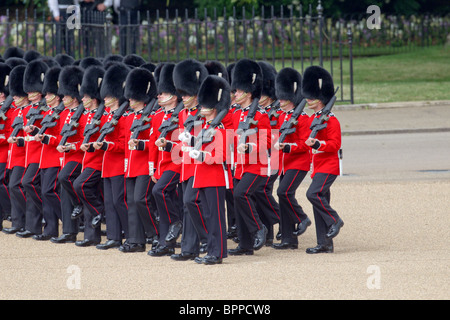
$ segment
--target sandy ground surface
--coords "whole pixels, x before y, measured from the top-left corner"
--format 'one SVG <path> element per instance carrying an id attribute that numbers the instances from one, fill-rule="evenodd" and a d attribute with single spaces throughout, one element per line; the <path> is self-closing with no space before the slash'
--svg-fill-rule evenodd
<path id="1" fill-rule="evenodd" d="M 236 300 L 363 299 L 449 299 L 450 269 L 449 238 L 448 234 L 450 181 L 448 174 L 438 177 L 432 174 L 422 179 L 389 179 L 382 175 L 369 181 L 362 176 L 340 176 L 332 187 L 332 204 L 346 223 L 334 242 L 336 251 L 332 254 L 307 255 L 304 250 L 316 244 L 314 224 L 300 237 L 298 250 L 278 251 L 266 246 L 252 256 L 228 257 L 223 264 L 211 266 L 199 265 L 192 261 L 176 262 L 167 257 L 151 257 L 144 253 L 124 254 L 115 249 L 102 252 L 94 247 L 80 248 L 72 244 L 56 244 L 20 238 L 0 232 L 0 299 L 99 299 Z M 367 116 L 380 124 L 394 114 L 400 117 L 404 109 L 398 108 L 380 114 L 367 110 L 337 111 L 344 131 L 368 129 L 356 121 L 350 126 L 350 119 L 363 119 Z M 313 221 L 312 209 L 305 196 L 310 180 L 306 177 L 297 191 L 297 198 Z M 450 108 L 432 108 L 439 123 L 429 121 L 438 127 L 445 126 L 450 118 L 442 119 L 442 111 Z M 229 240 L 229 249 L 237 245 Z M 2 226 L 9 227 L 10 223 L 5 221 Z M 410 127 L 419 127 L 406 121 Z M 412 113 L 409 117 L 417 119 Z"/>

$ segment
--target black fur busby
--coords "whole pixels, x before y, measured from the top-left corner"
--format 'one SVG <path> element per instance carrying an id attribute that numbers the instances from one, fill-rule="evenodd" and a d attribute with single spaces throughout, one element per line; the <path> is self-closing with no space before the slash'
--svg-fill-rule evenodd
<path id="1" fill-rule="evenodd" d="M 74 62 L 75 61 L 74 58 L 69 55 L 65 54 L 57 54 L 54 58 L 54 59 L 62 68 L 66 66 L 72 65 Z"/>
<path id="2" fill-rule="evenodd" d="M 40 58 L 41 56 L 41 55 L 38 51 L 34 50 L 29 50 L 25 52 L 23 58 L 25 60 L 29 63 Z"/>
<path id="3" fill-rule="evenodd" d="M 175 87 L 173 79 L 173 72 L 175 67 L 175 63 L 165 63 L 162 67 L 159 75 L 158 88 L 158 93 L 169 93 L 173 95 L 178 95 L 178 94 Z"/>
<path id="4" fill-rule="evenodd" d="M 127 77 L 126 81 L 125 92 L 124 94 L 126 99 L 132 99 L 143 102 L 147 103 L 152 99 L 157 97 L 157 88 L 155 79 L 151 72 L 145 68 L 139 67 L 130 71 Z"/>
<path id="5" fill-rule="evenodd" d="M 227 65 L 226 69 L 227 69 L 228 76 L 228 80 L 231 85 L 232 79 L 232 72 L 234 68 L 235 64 L 236 63 L 232 63 L 228 65 Z"/>
<path id="6" fill-rule="evenodd" d="M 200 86 L 204 79 L 209 75 L 208 71 L 204 65 L 198 61 L 191 59 L 186 59 L 176 64 L 173 71 L 173 82 L 178 94 L 181 96 L 197 96 Z"/>
<path id="7" fill-rule="evenodd" d="M 56 66 L 60 67 L 59 63 L 54 59 L 51 57 L 47 57 L 43 56 L 38 60 L 45 62 L 48 66 L 49 68 L 56 67 Z"/>
<path id="8" fill-rule="evenodd" d="M 24 78 L 24 91 L 29 93 L 32 92 L 38 92 L 42 93 L 42 90 L 45 74 L 48 69 L 48 65 L 44 62 L 39 60 L 32 60 L 26 67 Z"/>
<path id="9" fill-rule="evenodd" d="M 244 58 L 238 61 L 234 67 L 232 73 L 232 78 L 231 89 L 235 90 L 239 89 L 252 95 L 252 98 L 260 98 L 262 90 L 262 73 L 261 68 L 258 63 L 252 60 Z"/>
<path id="10" fill-rule="evenodd" d="M 98 59 L 93 57 L 88 57 L 81 59 L 79 66 L 84 69 L 86 70 L 87 69 L 91 66 L 96 66 L 103 67 L 103 63 Z"/>
<path id="11" fill-rule="evenodd" d="M 295 106 L 299 104 L 303 99 L 302 90 L 302 77 L 300 73 L 294 69 L 289 67 L 287 67 L 280 70 L 276 76 L 275 83 L 276 97 L 281 100 L 287 100 L 292 102 Z"/>
<path id="12" fill-rule="evenodd" d="M 5 63 L 12 69 L 17 66 L 20 65 L 27 65 L 27 61 L 22 58 L 15 57 L 11 57 L 11 58 L 6 59 Z"/>
<path id="13" fill-rule="evenodd" d="M 150 62 L 148 62 L 144 64 L 139 67 L 144 68 L 148 70 L 152 73 L 153 76 L 156 69 L 156 65 Z M 156 79 L 155 80 L 156 82 Z"/>
<path id="14" fill-rule="evenodd" d="M 25 97 L 29 95 L 24 91 L 23 86 L 25 70 L 26 70 L 26 66 L 24 65 L 19 65 L 12 69 L 9 76 L 9 91 L 11 96 Z"/>
<path id="15" fill-rule="evenodd" d="M 305 98 L 310 99 L 317 99 L 321 101 L 325 104 L 327 104 L 335 94 L 333 80 L 331 74 L 325 69 L 319 66 L 310 66 L 304 70 L 303 78 L 302 91 Z"/>
<path id="16" fill-rule="evenodd" d="M 271 99 L 276 100 L 275 84 L 275 80 L 277 73 L 277 72 L 274 66 L 269 63 L 264 61 L 257 62 L 260 66 L 262 71 L 263 79 L 262 91 L 261 95 L 263 96 L 267 96 Z"/>
<path id="17" fill-rule="evenodd" d="M 101 98 L 104 99 L 107 97 L 113 97 L 119 99 L 122 103 L 124 99 L 124 92 L 125 84 L 127 76 L 130 71 L 129 67 L 122 63 L 118 62 L 110 66 L 105 72 L 103 81 L 101 86 L 100 93 Z"/>
<path id="18" fill-rule="evenodd" d="M 159 62 L 157 66 L 156 64 L 156 67 L 153 73 L 153 74 L 155 78 L 155 80 L 157 84 L 159 83 L 159 79 L 160 77 L 161 71 L 163 67 L 166 63 L 167 62 L 160 62 L 160 64 Z"/>
<path id="19" fill-rule="evenodd" d="M 123 57 L 122 55 L 114 54 L 108 54 L 103 60 L 103 64 L 105 65 L 107 63 L 112 61 L 121 62 L 123 61 Z"/>
<path id="20" fill-rule="evenodd" d="M 209 75 L 216 75 L 223 78 L 227 81 L 229 82 L 229 79 L 228 72 L 224 65 L 218 61 L 206 61 L 204 65 L 208 71 Z"/>
<path id="21" fill-rule="evenodd" d="M 198 101 L 201 107 L 208 108 L 215 108 L 219 112 L 224 109 L 228 109 L 231 103 L 231 89 L 229 83 L 224 78 L 214 75 L 209 75 L 202 83 L 199 90 L 198 97 Z"/>
<path id="22" fill-rule="evenodd" d="M 61 71 L 59 75 L 58 82 L 59 84 L 58 95 L 65 96 L 69 96 L 76 99 L 81 102 L 80 90 L 83 78 L 84 73 L 83 69 L 77 66 L 65 66 Z"/>
<path id="23" fill-rule="evenodd" d="M 3 55 L 3 59 L 7 60 L 8 59 L 12 57 L 23 58 L 23 57 L 25 53 L 23 49 L 16 47 L 10 47 L 6 49 Z"/>
<path id="24" fill-rule="evenodd" d="M 61 67 L 57 66 L 50 68 L 46 71 L 44 79 L 43 87 L 42 88 L 42 92 L 44 95 L 49 94 L 53 94 L 58 95 L 58 79 L 61 71 Z"/>
<path id="25" fill-rule="evenodd" d="M 7 96 L 9 93 L 9 75 L 11 71 L 11 69 L 8 65 L 4 63 L 0 63 L 0 93 L 4 93 Z"/>
<path id="26" fill-rule="evenodd" d="M 80 89 L 80 95 L 82 98 L 85 94 L 91 98 L 101 101 L 102 99 L 100 95 L 100 91 L 105 72 L 103 66 L 93 65 L 84 70 L 82 83 Z"/>
<path id="27" fill-rule="evenodd" d="M 124 57 L 122 62 L 131 68 L 138 67 L 139 67 L 147 62 L 140 56 L 136 54 L 129 54 Z"/>

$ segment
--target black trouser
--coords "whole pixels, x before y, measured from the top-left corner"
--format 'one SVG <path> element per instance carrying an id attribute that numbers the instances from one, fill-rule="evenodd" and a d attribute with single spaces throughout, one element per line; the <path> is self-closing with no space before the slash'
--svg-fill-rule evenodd
<path id="1" fill-rule="evenodd" d="M 302 208 L 298 203 L 295 196 L 297 190 L 307 173 L 307 171 L 297 170 L 291 169 L 280 175 L 280 179 L 279 186 L 277 190 L 277 194 L 279 199 L 281 218 L 281 227 L 282 231 L 281 235 L 282 239 L 282 243 L 298 244 L 298 239 L 293 233 L 295 230 L 295 224 L 301 222 L 307 217 Z"/>
<path id="2" fill-rule="evenodd" d="M 104 201 L 106 225 L 107 239 L 112 240 L 121 241 L 122 237 L 122 230 L 124 233 L 126 239 L 129 235 L 128 228 L 128 210 L 126 200 L 126 191 L 125 193 L 126 185 L 124 175 L 120 175 L 112 177 L 103 178 L 104 190 Z"/>
<path id="3" fill-rule="evenodd" d="M 239 246 L 244 249 L 253 249 L 253 235 L 264 226 L 260 218 L 257 211 L 252 197 L 259 186 L 264 181 L 264 177 L 250 173 L 245 173 L 240 180 L 234 178 L 234 185 L 235 213 L 238 237 L 239 239 Z"/>
<path id="4" fill-rule="evenodd" d="M 20 166 L 16 166 L 10 171 L 9 188 L 11 200 L 11 219 L 13 228 L 25 228 L 25 221 L 26 207 L 27 199 L 25 195 L 25 191 L 22 185 L 22 179 L 24 175 L 25 171 L 25 167 Z"/>
<path id="5" fill-rule="evenodd" d="M 79 219 L 73 220 L 72 221 L 71 216 L 74 206 L 82 205 L 81 201 L 76 192 L 73 184 L 76 179 L 81 173 L 82 164 L 72 161 L 66 164 L 61 170 L 59 174 L 58 179 L 61 185 L 61 194 L 60 192 L 62 217 L 63 231 L 64 234 L 77 234 L 78 232 Z"/>
<path id="6" fill-rule="evenodd" d="M 256 190 L 253 196 L 256 208 L 261 220 L 268 229 L 267 239 L 273 239 L 273 225 L 280 222 L 280 209 L 279 205 L 275 199 L 273 195 L 273 188 L 274 184 L 278 177 L 278 174 L 274 174 L 269 177 L 264 177 L 264 181 L 259 186 Z"/>
<path id="7" fill-rule="evenodd" d="M 227 240 L 226 229 L 225 204 L 225 197 L 226 187 L 208 187 L 199 189 L 201 202 L 205 208 L 205 218 L 208 232 L 207 253 L 209 255 L 215 256 L 219 258 L 227 258 Z"/>
<path id="8" fill-rule="evenodd" d="M 176 192 L 179 181 L 180 174 L 169 170 L 170 171 L 164 171 L 162 175 L 153 188 L 152 193 L 155 199 L 160 218 L 159 225 L 160 236 L 159 243 L 162 246 L 166 246 L 165 238 L 168 232 L 169 225 L 181 220 L 181 216 L 179 210 L 178 198 Z M 173 246 L 176 244 L 171 244 L 168 246 Z"/>
<path id="9" fill-rule="evenodd" d="M 59 232 L 59 220 L 62 220 L 61 206 L 60 191 L 60 185 L 58 180 L 58 176 L 61 169 L 60 167 L 52 167 L 48 168 L 41 169 L 41 179 L 42 201 L 42 207 L 43 215 L 45 222 L 43 233 L 47 235 L 58 236 Z"/>
<path id="10" fill-rule="evenodd" d="M 25 229 L 33 233 L 38 234 L 42 234 L 42 220 L 43 216 L 42 207 L 41 183 L 40 174 L 39 163 L 30 163 L 27 167 L 24 175 L 22 180 L 22 184 L 26 194 L 27 200 L 26 208 Z"/>
<path id="11" fill-rule="evenodd" d="M 194 176 L 185 181 L 182 182 L 183 192 L 184 211 L 183 220 L 183 224 L 181 244 L 181 251 L 185 253 L 198 254 L 199 252 L 200 243 L 207 243 L 208 233 L 205 220 L 203 203 L 200 200 L 200 193 L 199 189 L 193 188 L 193 184 Z"/>
<path id="12" fill-rule="evenodd" d="M 228 231 L 231 231 L 231 227 L 236 225 L 235 213 L 234 204 L 234 194 L 233 189 L 226 189 L 226 196 L 225 194 L 226 200 L 226 205 L 227 221 Z"/>
<path id="13" fill-rule="evenodd" d="M 316 228 L 317 244 L 322 245 L 333 245 L 332 239 L 327 238 L 326 235 L 331 225 L 335 223 L 339 218 L 339 216 L 335 210 L 330 207 L 330 187 L 338 176 L 324 173 L 315 173 L 310 186 L 307 191 L 306 195 L 313 207 Z"/>
<path id="14" fill-rule="evenodd" d="M 100 242 L 101 238 L 101 229 L 99 225 L 96 229 L 92 227 L 92 219 L 99 215 L 104 215 L 103 185 L 101 175 L 101 171 L 86 167 L 74 182 L 75 191 L 87 210 L 84 211 L 84 222 L 85 226 L 84 231 L 84 238 L 93 241 Z"/>
<path id="15" fill-rule="evenodd" d="M 126 190 L 128 209 L 128 224 L 129 236 L 126 240 L 130 243 L 141 244 L 146 244 L 146 238 L 160 235 L 159 234 L 159 228 L 156 220 L 154 207 L 151 203 L 152 189 L 154 185 L 149 175 L 143 175 L 132 178 L 126 178 Z"/>
<path id="16" fill-rule="evenodd" d="M 8 187 L 10 170 L 6 168 L 6 163 L 0 163 L 0 224 L 3 219 L 4 219 L 9 215 L 11 214 L 11 201 L 9 192 Z"/>

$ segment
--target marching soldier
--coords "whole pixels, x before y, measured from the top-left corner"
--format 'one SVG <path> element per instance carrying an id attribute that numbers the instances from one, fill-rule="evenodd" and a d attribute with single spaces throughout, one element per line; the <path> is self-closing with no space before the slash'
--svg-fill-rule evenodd
<path id="1" fill-rule="evenodd" d="M 267 151 L 271 146 L 270 126 L 267 114 L 258 108 L 255 112 L 253 120 L 258 124 L 251 124 L 249 128 L 257 128 L 257 133 L 247 137 L 245 132 L 238 136 L 235 143 L 237 152 L 236 159 L 236 167 L 234 175 L 234 190 L 235 210 L 239 243 L 237 248 L 228 250 L 230 255 L 252 255 L 254 250 L 259 250 L 266 242 L 267 229 L 259 217 L 252 197 L 259 186 L 267 176 Z M 240 59 L 233 68 L 231 89 L 235 91 L 236 101 L 241 109 L 236 111 L 233 118 L 235 131 L 239 129 L 239 124 L 246 121 L 252 104 L 261 97 L 262 83 L 262 72 L 258 63 L 248 59 Z"/>
<path id="2" fill-rule="evenodd" d="M 275 149 L 280 151 L 280 167 L 279 165 L 280 179 L 279 186 L 277 190 L 277 194 L 279 199 L 281 218 L 281 243 L 272 245 L 276 249 L 298 249 L 298 236 L 304 233 L 311 222 L 300 205 L 298 203 L 295 196 L 297 189 L 303 180 L 310 168 L 310 155 L 309 148 L 302 142 L 308 137 L 308 115 L 303 111 L 296 120 L 295 128 L 295 132 L 287 135 L 284 141 L 277 141 L 274 146 Z M 279 117 L 279 127 L 290 120 L 296 108 L 303 99 L 301 92 L 301 87 L 302 79 L 300 73 L 292 68 L 285 68 L 280 70 L 276 78 L 276 93 L 279 100 L 281 109 L 283 112 Z"/>
<path id="3" fill-rule="evenodd" d="M 23 84 L 24 74 L 26 69 L 26 65 L 19 65 L 12 69 L 9 76 L 9 91 L 14 100 L 13 104 L 15 107 L 11 115 L 13 122 L 11 131 L 7 140 L 9 144 L 7 168 L 10 170 L 9 184 L 8 188 L 11 196 L 11 220 L 12 224 L 10 228 L 3 229 L 3 233 L 12 234 L 25 230 L 25 216 L 27 199 L 25 195 L 25 190 L 23 189 L 22 180 L 26 167 L 25 168 L 26 159 L 25 144 L 23 128 L 26 121 L 25 115 L 30 107 L 29 103 L 28 96 L 23 89 Z"/>
<path id="4" fill-rule="evenodd" d="M 161 138 L 160 126 L 167 121 L 172 122 L 172 117 L 178 117 L 178 114 L 173 115 L 176 108 L 181 100 L 177 94 L 173 81 L 173 71 L 176 64 L 170 63 L 166 63 L 162 68 L 159 76 L 158 89 L 158 103 L 162 108 L 162 112 L 156 113 L 152 121 L 152 133 L 150 136 L 150 145 L 156 145 L 158 149 L 154 152 L 150 152 L 149 159 L 150 163 L 154 164 L 155 170 L 152 179 L 157 182 L 153 188 L 152 193 L 155 199 L 160 219 L 159 224 L 160 236 L 158 246 L 147 253 L 152 256 L 161 256 L 174 254 L 174 248 L 177 239 L 180 235 L 182 228 L 181 212 L 178 203 L 177 186 L 180 180 L 181 164 L 181 145 L 178 137 L 180 133 L 177 129 L 172 131 L 168 130 L 167 135 Z"/>
<path id="5" fill-rule="evenodd" d="M 207 255 L 201 258 L 195 258 L 195 262 L 202 264 L 220 264 L 227 255 L 226 219 L 225 216 L 225 189 L 231 187 L 231 172 L 230 168 L 226 163 L 227 144 L 226 139 L 227 137 L 225 128 L 221 121 L 224 117 L 220 118 L 219 114 L 227 115 L 230 103 L 230 87 L 227 81 L 223 78 L 211 75 L 205 79 L 200 88 L 199 93 L 199 102 L 201 105 L 201 110 L 206 122 L 201 133 L 197 137 L 194 149 L 189 152 L 190 156 L 195 159 L 197 163 L 195 169 L 193 187 L 199 190 L 202 203 L 206 208 L 205 213 L 205 217 L 208 233 Z M 211 131 L 212 129 L 211 137 L 209 140 L 205 132 Z"/>
<path id="6" fill-rule="evenodd" d="M 146 240 L 151 238 L 156 240 L 159 236 L 159 228 L 154 207 L 151 200 L 154 183 L 151 179 L 153 172 L 153 167 L 149 163 L 149 153 L 157 147 L 149 143 L 151 132 L 151 128 L 133 128 L 133 124 L 147 116 L 152 123 L 154 116 L 150 111 L 148 115 L 144 115 L 144 109 L 149 104 L 155 102 L 157 91 L 155 79 L 147 69 L 138 68 L 131 71 L 126 79 L 125 96 L 130 101 L 130 108 L 134 111 L 127 116 L 126 133 L 125 140 L 127 144 L 125 151 L 125 166 L 126 190 L 128 209 L 128 221 L 129 235 L 126 242 L 118 249 L 123 252 L 141 252 L 145 251 L 146 245 Z"/>
<path id="7" fill-rule="evenodd" d="M 188 151 L 191 146 L 192 138 L 194 131 L 198 132 L 199 128 L 195 127 L 193 123 L 189 124 L 186 120 L 198 121 L 202 125 L 203 119 L 200 115 L 200 110 L 197 97 L 198 91 L 203 81 L 208 75 L 208 71 L 202 63 L 191 59 L 187 59 L 178 63 L 175 67 L 173 73 L 173 79 L 176 90 L 183 100 L 184 108 L 179 115 L 179 130 L 181 133 L 179 138 L 182 142 L 183 157 L 181 168 L 180 181 L 182 186 L 183 204 L 184 202 L 183 226 L 181 244 L 181 253 L 172 255 L 172 259 L 181 261 L 192 259 L 198 256 L 200 248 L 200 242 L 206 244 L 207 240 L 207 230 L 206 226 L 203 222 L 204 218 L 204 214 L 199 195 L 199 190 L 192 187 L 194 176 L 195 165 L 189 155 Z"/>
<path id="8" fill-rule="evenodd" d="M 64 192 L 62 199 L 62 211 L 63 233 L 61 236 L 50 240 L 55 243 L 68 243 L 75 242 L 78 232 L 79 218 L 83 213 L 84 209 L 81 200 L 77 194 L 74 187 L 74 182 L 81 173 L 84 152 L 80 148 L 83 138 L 83 132 L 85 124 L 85 120 L 81 115 L 85 112 L 84 107 L 81 103 L 81 98 L 79 90 L 81 86 L 83 78 L 83 70 L 77 66 L 67 66 L 61 69 L 58 79 L 58 94 L 63 96 L 63 102 L 67 111 L 61 113 L 61 134 L 65 125 L 70 126 L 72 122 L 76 127 L 70 128 L 75 130 L 75 134 L 67 138 L 66 143 L 64 144 L 59 143 L 57 149 L 63 156 L 62 167 L 58 179 Z M 61 136 L 61 140 L 65 138 Z"/>
<path id="9" fill-rule="evenodd" d="M 76 241 L 75 245 L 82 247 L 90 246 L 99 244 L 101 240 L 101 220 L 104 214 L 104 208 L 103 189 L 101 177 L 103 154 L 104 150 L 95 150 L 91 143 L 99 137 L 98 131 L 90 137 L 89 142 L 84 139 L 79 149 L 84 152 L 81 173 L 74 182 L 74 189 L 87 210 L 84 213 L 84 240 Z M 101 67 L 93 65 L 84 70 L 82 83 L 80 89 L 80 97 L 82 97 L 83 106 L 87 111 L 85 114 L 85 128 L 89 125 L 99 122 L 103 122 L 97 125 L 101 127 L 105 120 L 103 116 L 105 112 L 103 108 L 99 108 L 101 101 L 100 90 L 105 70 Z"/>
<path id="10" fill-rule="evenodd" d="M 337 236 L 344 223 L 336 211 L 330 205 L 330 188 L 340 172 L 338 152 L 341 146 L 341 130 L 339 121 L 334 114 L 330 113 L 327 122 L 327 126 L 318 132 L 316 137 L 309 137 L 305 142 L 307 146 L 311 147 L 313 155 L 312 159 L 313 167 L 311 184 L 307 191 L 306 196 L 313 206 L 317 239 L 317 247 L 307 248 L 306 252 L 310 254 L 321 253 L 329 253 L 334 251 L 333 238 Z M 335 94 L 333 80 L 329 72 L 323 68 L 318 66 L 310 66 L 305 70 L 302 87 L 302 92 L 308 103 L 308 108 L 314 111 L 309 120 L 309 128 L 314 119 L 320 117 L 323 109 Z"/>

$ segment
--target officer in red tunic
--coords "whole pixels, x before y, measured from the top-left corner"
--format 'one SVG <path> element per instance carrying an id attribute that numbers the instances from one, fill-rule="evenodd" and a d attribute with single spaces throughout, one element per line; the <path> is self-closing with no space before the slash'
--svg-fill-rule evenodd
<path id="1" fill-rule="evenodd" d="M 126 189 L 124 172 L 125 156 L 126 119 L 128 108 L 118 119 L 113 132 L 106 135 L 104 142 L 95 142 L 93 145 L 96 150 L 103 150 L 102 174 L 103 184 L 107 242 L 97 245 L 97 249 L 103 250 L 118 247 L 122 244 L 122 237 L 129 238 L 128 225 L 128 210 L 125 189 Z M 115 70 L 118 68 L 123 69 L 123 67 L 117 67 L 113 66 L 106 71 L 102 84 L 101 97 L 109 110 L 106 116 L 105 123 L 110 123 L 118 110 L 125 101 L 124 94 L 120 95 L 122 83 L 121 79 L 117 77 L 121 70 Z"/>
<path id="2" fill-rule="evenodd" d="M 159 236 L 159 227 L 156 218 L 156 209 L 152 204 L 152 190 L 155 183 L 150 179 L 154 169 L 149 163 L 149 153 L 156 149 L 155 145 L 149 143 L 151 128 L 144 129 L 137 134 L 136 131 L 131 131 L 134 122 L 142 118 L 144 109 L 148 104 L 156 99 L 157 91 L 156 81 L 153 76 L 147 69 L 138 68 L 131 71 L 127 78 L 125 88 L 125 97 L 129 100 L 132 111 L 127 117 L 125 136 L 125 140 L 127 144 L 125 151 L 125 166 L 126 188 L 128 211 L 128 225 L 129 233 L 126 242 L 118 249 L 123 252 L 141 252 L 145 251 L 147 239 L 157 240 Z M 153 121 L 154 114 L 149 114 L 151 124 Z"/>
<path id="3" fill-rule="evenodd" d="M 267 151 L 271 146 L 271 130 L 268 115 L 259 109 L 255 112 L 254 120 L 257 124 L 251 124 L 250 128 L 257 128 L 257 133 L 246 138 L 243 143 L 238 135 L 235 140 L 236 150 L 236 168 L 234 174 L 234 188 L 235 210 L 239 243 L 238 248 L 230 249 L 228 253 L 232 255 L 252 255 L 254 250 L 258 250 L 265 245 L 267 230 L 259 216 L 252 198 L 256 190 L 268 175 L 268 164 Z M 262 82 L 262 72 L 258 63 L 248 59 L 240 59 L 233 68 L 231 89 L 235 90 L 236 102 L 240 105 L 240 109 L 235 112 L 233 120 L 235 130 L 239 129 L 239 123 L 246 120 L 252 100 L 261 98 Z"/>
<path id="4" fill-rule="evenodd" d="M 62 167 L 58 179 L 62 188 L 62 212 L 63 234 L 56 238 L 50 240 L 55 243 L 70 243 L 76 241 L 76 235 L 78 234 L 79 218 L 83 213 L 83 204 L 77 194 L 74 187 L 74 181 L 81 173 L 82 161 L 84 153 L 80 148 L 83 138 L 83 134 L 85 123 L 85 117 L 81 116 L 78 122 L 78 126 L 74 128 L 75 134 L 67 139 L 66 145 L 58 145 L 57 149 L 63 156 Z M 84 112 L 84 107 L 81 103 L 80 88 L 82 83 L 84 70 L 76 66 L 67 66 L 62 68 L 57 81 L 58 87 L 58 94 L 63 96 L 63 102 L 67 110 L 60 114 L 60 132 L 64 125 L 72 122 L 72 117 L 82 111 Z"/>
<path id="5" fill-rule="evenodd" d="M 276 249 L 298 249 L 298 241 L 297 236 L 304 233 L 311 222 L 296 199 L 295 195 L 297 190 L 310 168 L 310 148 L 301 142 L 306 140 L 309 132 L 308 127 L 308 115 L 303 111 L 297 119 L 297 123 L 293 127 L 295 131 L 287 135 L 283 142 L 277 141 L 275 144 L 275 149 L 280 151 L 280 164 L 279 168 L 280 178 L 279 186 L 277 190 L 280 205 L 281 221 L 281 243 L 272 245 Z M 280 106 L 283 112 L 279 117 L 279 128 L 284 123 L 290 121 L 296 107 L 300 104 L 303 99 L 301 92 L 301 88 L 302 78 L 299 72 L 292 68 L 285 68 L 280 70 L 276 78 L 276 94 L 280 101 Z"/>
<path id="6" fill-rule="evenodd" d="M 82 247 L 90 246 L 99 244 L 101 240 L 101 219 L 104 214 L 103 183 L 101 177 L 102 165 L 104 150 L 96 150 L 92 145 L 100 135 L 98 131 L 91 136 L 89 141 L 85 141 L 83 136 L 83 142 L 80 147 L 84 154 L 82 161 L 82 169 L 81 173 L 76 179 L 73 184 L 76 192 L 87 210 L 84 213 L 84 239 L 75 242 L 76 245 Z M 96 113 L 101 123 L 97 126 L 100 128 L 104 124 L 105 118 L 105 112 L 100 109 L 101 115 L 97 114 L 101 101 L 100 90 L 105 71 L 101 66 L 93 65 L 85 69 L 80 90 L 80 95 L 84 106 L 87 111 L 86 116 L 86 126 L 94 123 Z M 120 73 L 116 76 L 120 79 Z"/>
<path id="7" fill-rule="evenodd" d="M 179 138 L 182 142 L 183 157 L 181 168 L 180 181 L 182 186 L 183 206 L 183 226 L 181 244 L 181 253 L 172 255 L 171 258 L 175 260 L 182 261 L 193 259 L 198 256 L 200 249 L 200 242 L 206 245 L 207 239 L 207 230 L 204 220 L 204 215 L 202 206 L 199 195 L 199 190 L 192 187 L 195 166 L 192 159 L 188 155 L 189 148 L 192 143 L 192 134 L 199 131 L 202 126 L 203 118 L 194 118 L 200 114 L 197 96 L 201 84 L 208 75 L 208 71 L 202 63 L 192 59 L 188 59 L 180 62 L 175 66 L 173 73 L 174 84 L 178 94 L 182 97 L 184 108 L 179 114 L 179 132 L 181 132 Z M 195 119 L 200 122 L 200 126 L 194 127 L 187 122 L 187 120 Z M 193 220 L 197 220 L 194 224 Z"/>
<path id="8" fill-rule="evenodd" d="M 231 102 L 230 93 L 230 87 L 227 81 L 223 78 L 211 75 L 205 79 L 200 88 L 199 93 L 199 102 L 201 105 L 201 111 L 205 118 L 206 123 L 203 128 L 204 132 L 213 128 L 212 139 L 204 141 L 200 134 L 197 139 L 194 149 L 189 152 L 189 155 L 197 161 L 194 173 L 193 187 L 199 190 L 202 203 L 206 208 L 205 213 L 205 217 L 208 233 L 207 255 L 201 258 L 199 257 L 195 258 L 195 262 L 202 264 L 220 264 L 227 255 L 227 242 L 225 204 L 225 189 L 231 187 L 231 172 L 230 167 L 226 165 L 227 142 L 226 129 L 222 123 L 217 123 L 217 127 L 211 127 L 212 122 L 216 119 L 217 115 L 223 110 L 227 111 Z M 200 140 L 203 142 L 200 148 L 196 147 Z"/>
<path id="9" fill-rule="evenodd" d="M 306 195 L 313 207 L 315 221 L 317 240 L 317 247 L 307 248 L 306 252 L 311 254 L 318 253 L 329 253 L 334 251 L 333 238 L 337 236 L 341 228 L 344 224 L 337 212 L 330 205 L 330 188 L 340 172 L 338 151 L 341 147 L 341 132 L 340 123 L 333 113 L 329 113 L 329 118 L 326 122 L 326 127 L 318 132 L 316 137 L 310 137 L 305 141 L 306 145 L 310 147 L 313 154 L 312 160 L 313 170 L 311 175 L 312 181 L 310 186 L 307 191 Z M 303 79 L 302 92 L 308 103 L 308 108 L 314 111 L 310 118 L 309 127 L 310 127 L 314 119 L 321 116 L 322 110 L 335 94 L 333 80 L 330 73 L 322 67 L 316 66 L 310 66 L 305 70 Z"/>
<path id="10" fill-rule="evenodd" d="M 155 115 L 152 122 L 152 133 L 150 136 L 150 145 L 156 145 L 158 151 L 150 152 L 149 159 L 150 163 L 154 164 L 155 172 L 152 178 L 156 181 L 152 193 L 155 199 L 160 219 L 159 224 L 160 236 L 158 246 L 147 253 L 152 256 L 162 256 L 174 254 L 174 248 L 177 239 L 180 235 L 182 228 L 181 210 L 178 204 L 177 186 L 180 179 L 182 155 L 181 154 L 181 144 L 179 138 L 180 132 L 176 129 L 168 133 L 166 137 L 160 139 L 160 133 L 159 129 L 162 123 L 167 120 L 171 121 L 173 112 L 181 99 L 178 95 L 173 82 L 173 71 L 176 65 L 172 63 L 166 63 L 161 70 L 158 85 L 158 101 L 163 110 Z"/>
<path id="11" fill-rule="evenodd" d="M 0 117 L 0 232 L 2 229 L 2 225 L 3 219 L 6 219 L 11 213 L 11 205 L 10 196 L 8 188 L 9 172 L 6 168 L 8 157 L 8 153 L 9 145 L 7 141 L 11 130 L 12 119 L 11 119 L 14 107 L 11 107 L 2 115 L 6 118 Z M 11 69 L 7 64 L 0 62 L 0 109 L 4 104 L 6 99 L 9 95 L 9 76 Z"/>
<path id="12" fill-rule="evenodd" d="M 7 140 L 9 144 L 7 169 L 11 170 L 9 180 L 9 190 L 11 198 L 11 217 L 12 227 L 3 229 L 3 233 L 12 234 L 25 230 L 25 216 L 27 199 L 22 184 L 22 179 L 25 172 L 25 158 L 26 158 L 24 134 L 23 130 L 19 130 L 16 136 L 11 135 L 15 128 L 11 128 L 11 132 Z M 9 87 L 10 95 L 15 98 L 13 104 L 14 108 L 11 117 L 13 122 L 17 119 L 22 119 L 23 123 L 26 124 L 26 114 L 30 107 L 28 96 L 23 89 L 23 82 L 26 66 L 20 65 L 12 69 L 9 76 Z"/>

